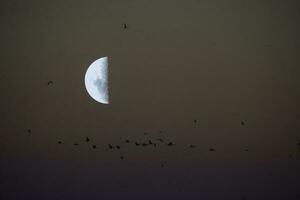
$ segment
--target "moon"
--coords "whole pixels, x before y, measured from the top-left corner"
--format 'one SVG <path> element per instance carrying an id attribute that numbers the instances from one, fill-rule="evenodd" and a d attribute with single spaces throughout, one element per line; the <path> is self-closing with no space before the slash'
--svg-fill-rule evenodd
<path id="1" fill-rule="evenodd" d="M 103 57 L 99 59 L 98 59 L 91 64 L 88 68 L 85 75 L 85 86 L 88 93 L 93 99 L 100 103 L 105 104 L 109 104 L 109 90 L 108 69 L 108 57 Z"/>

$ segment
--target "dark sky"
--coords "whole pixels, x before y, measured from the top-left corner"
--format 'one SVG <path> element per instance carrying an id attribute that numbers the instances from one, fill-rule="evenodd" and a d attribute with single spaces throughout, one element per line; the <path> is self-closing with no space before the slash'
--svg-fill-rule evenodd
<path id="1" fill-rule="evenodd" d="M 64 1 L 58 0 L 2 0 L 0 4 L 1 40 L 0 104 L 1 108 L 0 135 L 0 198 L 5 200 L 24 199 L 177 199 L 253 199 L 258 200 L 275 199 L 300 200 L 300 143 L 300 39 L 300 2 L 290 0 L 282 1 L 254 0 L 249 1 L 227 0 L 188 0 L 184 1 L 162 0 L 95 1 L 73 0 Z M 85 90 L 84 81 L 85 71 L 94 60 L 105 56 L 109 56 L 111 103 L 106 106 L 91 99 Z M 134 142 L 142 142 L 154 141 L 159 145 L 135 146 Z M 120 145 L 120 149 L 109 149 L 107 144 Z M 159 142 L 156 138 L 162 138 L 164 143 Z M 48 81 L 53 81 L 53 85 L 47 85 Z M 170 141 L 174 146 L 167 146 Z M 125 30 L 124 23 L 129 27 Z"/>

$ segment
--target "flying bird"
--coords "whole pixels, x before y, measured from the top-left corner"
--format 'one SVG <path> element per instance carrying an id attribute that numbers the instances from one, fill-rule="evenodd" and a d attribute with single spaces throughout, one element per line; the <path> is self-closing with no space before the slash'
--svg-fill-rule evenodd
<path id="1" fill-rule="evenodd" d="M 129 28 L 128 27 L 128 26 L 125 22 L 123 25 L 124 30 L 125 29 Z"/>
<path id="2" fill-rule="evenodd" d="M 115 146 L 117 147 L 115 148 L 120 149 L 120 146 L 118 145 Z"/>
<path id="3" fill-rule="evenodd" d="M 174 143 L 170 142 L 166 145 L 171 146 L 173 146 L 173 144 Z"/>

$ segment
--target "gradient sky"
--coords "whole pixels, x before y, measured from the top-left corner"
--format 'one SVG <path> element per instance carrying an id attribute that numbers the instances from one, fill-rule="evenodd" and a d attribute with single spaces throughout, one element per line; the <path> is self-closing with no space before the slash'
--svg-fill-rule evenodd
<path id="1" fill-rule="evenodd" d="M 189 0 L 185 1 L 157 0 L 148 1 L 140 0 L 117 1 L 113 0 L 92 1 L 74 0 L 63 1 L 59 0 L 44 1 L 32 0 L 4 0 L 0 2 L 1 42 L 0 104 L 1 108 L 0 155 L 0 197 L 5 200 L 16 199 L 202 199 L 210 200 L 221 199 L 280 199 L 293 200 L 300 199 L 300 144 L 300 67 L 300 27 L 300 1 L 258 0 L 245 1 L 231 0 Z M 87 94 L 84 84 L 84 75 L 89 65 L 97 59 L 105 56 L 109 57 L 110 105 L 99 104 Z M 158 139 L 162 138 L 167 142 L 174 142 L 173 146 L 161 145 L 157 147 L 137 147 L 132 143 Z M 120 145 L 120 150 L 109 150 L 107 144 Z M 129 144 L 124 143 L 126 139 L 131 140 Z M 125 22 L 129 28 L 122 28 Z M 86 136 L 90 138 L 90 142 L 85 141 Z M 47 85 L 48 81 L 53 81 L 52 85 Z M 188 148 L 192 143 L 196 148 Z M 91 145 L 98 145 L 94 150 Z"/>

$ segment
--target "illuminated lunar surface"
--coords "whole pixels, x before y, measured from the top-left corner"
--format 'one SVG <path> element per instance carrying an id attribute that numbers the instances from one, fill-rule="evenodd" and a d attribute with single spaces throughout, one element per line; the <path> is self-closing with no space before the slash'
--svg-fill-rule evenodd
<path id="1" fill-rule="evenodd" d="M 87 70 L 85 76 L 85 86 L 88 93 L 92 98 L 98 102 L 105 104 L 109 104 L 109 92 L 108 71 L 108 60 L 107 56 L 102 58 L 98 59 L 91 64 Z"/>

